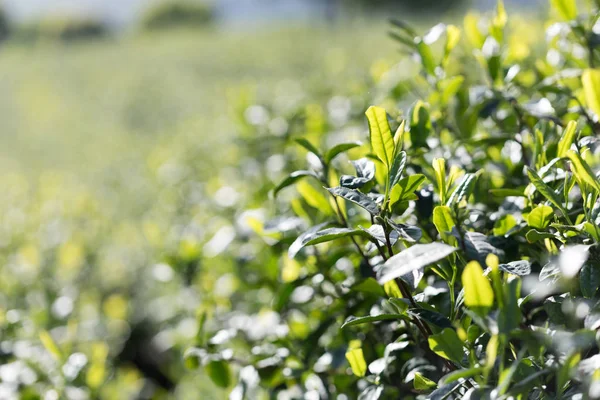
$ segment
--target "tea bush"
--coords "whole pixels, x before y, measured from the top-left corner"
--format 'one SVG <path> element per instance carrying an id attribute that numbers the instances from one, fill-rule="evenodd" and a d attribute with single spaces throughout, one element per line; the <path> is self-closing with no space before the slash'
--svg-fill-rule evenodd
<path id="1" fill-rule="evenodd" d="M 599 132 L 600 98 L 599 39 L 600 4 L 590 1 L 580 10 L 575 0 L 552 0 L 551 18 L 542 32 L 529 20 L 510 21 L 501 0 L 489 16 L 466 15 L 462 28 L 440 23 L 421 35 L 405 21 L 394 21 L 391 33 L 406 56 L 418 61 L 419 73 L 406 78 L 407 60 L 390 69 L 377 65 L 372 69 L 373 82 L 353 88 L 347 97 L 335 96 L 324 104 L 310 103 L 290 110 L 275 103 L 236 108 L 244 133 L 241 143 L 257 160 L 240 160 L 239 176 L 255 191 L 247 200 L 248 209 L 237 214 L 236 269 L 244 281 L 231 298 L 235 311 L 201 308 L 196 344 L 186 352 L 186 365 L 201 368 L 221 387 L 233 388 L 231 398 L 380 399 L 478 399 L 600 399 L 600 361 L 598 328 L 600 324 L 600 228 Z"/>

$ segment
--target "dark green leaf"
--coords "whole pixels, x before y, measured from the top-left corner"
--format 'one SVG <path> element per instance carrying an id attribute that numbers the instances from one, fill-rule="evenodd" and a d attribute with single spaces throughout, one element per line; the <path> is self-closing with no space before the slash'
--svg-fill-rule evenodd
<path id="1" fill-rule="evenodd" d="M 531 263 L 526 260 L 522 260 L 518 261 L 514 261 L 506 264 L 500 264 L 499 269 L 503 271 L 514 275 L 523 276 L 529 275 L 531 272 Z"/>
<path id="2" fill-rule="evenodd" d="M 399 239 L 412 243 L 418 242 L 422 238 L 422 233 L 421 229 L 415 226 L 411 226 L 403 224 L 396 223 L 389 219 L 386 219 L 387 223 L 399 234 Z"/>
<path id="3" fill-rule="evenodd" d="M 411 144 L 414 148 L 427 147 L 427 139 L 432 129 L 432 126 L 428 110 L 425 104 L 419 100 L 412 107 L 409 111 L 410 125 L 410 132 Z"/>
<path id="4" fill-rule="evenodd" d="M 328 188 L 327 190 L 334 195 L 341 197 L 356 204 L 362 208 L 366 210 L 373 215 L 379 215 L 379 208 L 375 202 L 371 198 L 364 194 L 355 190 L 350 189 L 342 187 L 336 187 L 334 188 Z"/>
<path id="5" fill-rule="evenodd" d="M 340 178 L 340 186 L 345 188 L 352 189 L 357 189 L 361 188 L 366 185 L 369 181 L 369 179 L 364 178 L 360 177 L 356 177 L 349 175 L 342 175 Z"/>
<path id="6" fill-rule="evenodd" d="M 304 138 L 297 138 L 295 141 L 301 146 L 308 151 L 314 154 L 320 158 L 321 158 L 321 155 L 318 149 L 311 143 L 306 139 Z"/>
<path id="7" fill-rule="evenodd" d="M 370 323 L 388 320 L 403 320 L 408 321 L 408 317 L 404 315 L 396 314 L 379 314 L 381 315 L 372 316 L 356 317 L 352 316 L 348 317 L 341 327 L 343 329 L 347 327 L 368 323 Z"/>
<path id="8" fill-rule="evenodd" d="M 445 316 L 440 313 L 433 311 L 421 308 L 415 308 L 409 310 L 409 314 L 414 315 L 420 318 L 441 328 L 452 328 L 452 324 L 450 320 Z"/>
<path id="9" fill-rule="evenodd" d="M 584 297 L 588 298 L 592 298 L 595 294 L 600 286 L 600 269 L 592 263 L 588 262 L 583 265 L 580 271 L 579 281 L 580 285 L 580 289 Z"/>
<path id="10" fill-rule="evenodd" d="M 205 367 L 205 371 L 215 385 L 222 388 L 228 388 L 231 383 L 231 372 L 229 366 L 226 361 L 220 360 L 213 360 L 208 363 Z"/>
<path id="11" fill-rule="evenodd" d="M 305 232 L 300 235 L 290 246 L 288 250 L 288 258 L 294 258 L 299 251 L 305 246 L 305 242 L 311 239 L 306 239 L 311 237 L 324 228 L 333 224 L 330 222 L 325 222 L 310 228 Z"/>
<path id="12" fill-rule="evenodd" d="M 364 178 L 369 181 L 373 179 L 375 175 L 375 163 L 367 158 L 362 158 L 357 160 L 351 161 L 356 171 L 357 177 Z"/>
<path id="13" fill-rule="evenodd" d="M 359 292 L 368 293 L 373 294 L 379 296 L 384 296 L 386 295 L 385 291 L 382 286 L 378 283 L 376 279 L 370 277 L 352 286 L 351 290 Z"/>

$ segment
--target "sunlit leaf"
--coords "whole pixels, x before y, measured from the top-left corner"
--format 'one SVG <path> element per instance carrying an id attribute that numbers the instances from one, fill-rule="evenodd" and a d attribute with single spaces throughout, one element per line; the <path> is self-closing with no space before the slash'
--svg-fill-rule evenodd
<path id="1" fill-rule="evenodd" d="M 464 289 L 465 301 L 465 305 L 478 313 L 482 316 L 486 314 L 487 310 L 491 308 L 494 302 L 494 294 L 490 283 L 487 277 L 484 276 L 483 271 L 479 263 L 475 261 L 471 261 L 466 266 L 462 274 L 462 282 Z"/>
<path id="2" fill-rule="evenodd" d="M 394 279 L 399 278 L 406 274 L 408 274 L 417 269 L 423 268 L 429 265 L 445 258 L 457 250 L 456 248 L 445 244 L 436 242 L 427 244 L 417 244 L 399 253 L 387 260 L 377 273 L 378 281 L 382 284 Z"/>
<path id="3" fill-rule="evenodd" d="M 368 119 L 371 145 L 374 153 L 389 169 L 394 161 L 395 147 L 394 141 L 388 121 L 386 110 L 380 107 L 372 106 L 365 112 Z"/>
<path id="4" fill-rule="evenodd" d="M 354 349 L 350 349 L 347 351 L 345 356 L 349 363 L 353 373 L 356 376 L 361 377 L 365 376 L 367 370 L 367 366 L 366 362 L 364 358 L 363 351 L 361 348 L 356 348 Z"/>
<path id="5" fill-rule="evenodd" d="M 461 363 L 464 356 L 463 343 L 458 337 L 455 330 L 451 328 L 446 328 L 439 333 L 429 336 L 428 341 L 430 349 L 440 356 L 448 360 L 453 361 L 459 364 Z"/>

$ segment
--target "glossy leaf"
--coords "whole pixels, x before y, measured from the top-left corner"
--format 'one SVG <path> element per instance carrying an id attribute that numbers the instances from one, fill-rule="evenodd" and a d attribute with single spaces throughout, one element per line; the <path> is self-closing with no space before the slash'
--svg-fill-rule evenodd
<path id="1" fill-rule="evenodd" d="M 398 233 L 400 239 L 412 243 L 418 242 L 422 238 L 422 233 L 421 229 L 415 226 L 411 226 L 403 224 L 396 223 L 390 219 L 386 219 L 387 223 L 391 226 L 394 231 Z"/>
<path id="2" fill-rule="evenodd" d="M 354 316 L 348 317 L 341 327 L 341 329 L 347 328 L 347 327 L 359 325 L 368 323 L 372 323 L 381 321 L 394 320 L 407 320 L 407 317 L 405 315 L 395 314 L 380 314 L 375 316 L 353 317 Z"/>
<path id="3" fill-rule="evenodd" d="M 592 298 L 597 291 L 600 286 L 600 268 L 596 265 L 590 262 L 584 264 L 580 271 L 579 275 L 579 279 L 580 289 L 584 297 L 588 298 Z"/>
<path id="4" fill-rule="evenodd" d="M 343 198 L 356 204 L 367 211 L 373 215 L 378 215 L 380 211 L 378 206 L 371 198 L 364 194 L 355 190 L 350 189 L 342 187 L 337 187 L 326 189 L 332 194 Z"/>
<path id="5" fill-rule="evenodd" d="M 310 238 L 315 236 L 314 235 L 318 232 L 322 230 L 326 227 L 333 224 L 330 222 L 325 222 L 310 228 L 299 236 L 290 246 L 288 250 L 288 258 L 294 258 L 297 254 L 305 245 L 305 243 L 311 240 Z"/>
<path id="6" fill-rule="evenodd" d="M 503 271 L 514 275 L 523 276 L 529 275 L 531 272 L 531 262 L 524 260 L 515 261 L 505 264 L 500 264 L 499 269 Z"/>
<path id="7" fill-rule="evenodd" d="M 402 178 L 402 174 L 403 174 L 407 159 L 406 153 L 404 151 L 400 151 L 395 157 L 394 161 L 390 170 L 390 187 L 394 187 L 395 185 L 399 183 Z"/>
<path id="8" fill-rule="evenodd" d="M 387 260 L 377 273 L 378 281 L 382 284 L 394 279 L 399 278 L 416 270 L 427 266 L 438 261 L 442 260 L 457 250 L 456 248 L 437 242 L 426 244 L 417 244 L 395 255 Z"/>
<path id="9" fill-rule="evenodd" d="M 446 205 L 451 206 L 458 204 L 464 199 L 467 199 L 470 194 L 471 194 L 474 184 L 476 180 L 476 174 L 466 174 L 460 184 L 456 188 L 448 200 Z"/>

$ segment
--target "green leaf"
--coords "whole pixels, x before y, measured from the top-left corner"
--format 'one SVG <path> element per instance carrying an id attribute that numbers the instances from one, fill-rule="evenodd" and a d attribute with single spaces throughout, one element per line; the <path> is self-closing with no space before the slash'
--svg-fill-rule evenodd
<path id="1" fill-rule="evenodd" d="M 208 363 L 205 367 L 205 371 L 215 385 L 222 388 L 228 388 L 231 383 L 231 372 L 229 366 L 226 361 L 220 360 L 213 360 Z"/>
<path id="2" fill-rule="evenodd" d="M 421 229 L 415 226 L 411 226 L 403 224 L 396 223 L 387 217 L 386 220 L 390 227 L 399 234 L 399 239 L 412 243 L 417 242 L 421 239 L 422 235 Z"/>
<path id="3" fill-rule="evenodd" d="M 579 182 L 583 182 L 593 188 L 600 194 L 600 184 L 588 164 L 581 158 L 580 154 L 572 150 L 567 150 L 567 156 L 570 160 L 572 164 L 572 169 L 575 176 Z"/>
<path id="4" fill-rule="evenodd" d="M 531 262 L 524 260 L 518 260 L 520 261 L 515 261 L 505 264 L 500 264 L 499 269 L 503 271 L 514 275 L 521 276 L 525 276 L 531 274 Z"/>
<path id="5" fill-rule="evenodd" d="M 409 321 L 408 317 L 404 315 L 398 314 L 381 314 L 373 316 L 356 317 L 352 316 L 348 317 L 341 327 L 343 329 L 352 326 L 388 320 L 402 320 Z"/>
<path id="6" fill-rule="evenodd" d="M 483 275 L 483 271 L 479 263 L 475 261 L 471 261 L 467 265 L 464 270 L 461 278 L 464 289 L 464 297 L 465 305 L 484 317 L 488 310 L 492 307 L 494 300 L 494 294 L 488 278 Z"/>
<path id="7" fill-rule="evenodd" d="M 364 194 L 356 190 L 349 189 L 344 187 L 327 188 L 327 190 L 332 194 L 343 198 L 356 204 L 367 211 L 373 215 L 378 215 L 380 211 L 378 205 L 371 198 Z"/>
<path id="8" fill-rule="evenodd" d="M 321 155 L 318 149 L 310 142 L 307 139 L 303 138 L 298 138 L 294 140 L 301 146 L 308 151 L 314 154 L 321 159 Z"/>
<path id="9" fill-rule="evenodd" d="M 455 225 L 451 209 L 447 206 L 436 206 L 433 211 L 433 222 L 440 236 L 444 241 L 448 242 L 452 241 L 451 232 Z"/>
<path id="10" fill-rule="evenodd" d="M 446 34 L 447 38 L 444 50 L 446 59 L 449 54 L 456 46 L 460 40 L 460 36 L 461 32 L 459 28 L 454 25 L 446 25 Z"/>
<path id="11" fill-rule="evenodd" d="M 569 21 L 577 18 L 577 7 L 576 0 L 550 0 L 552 6 L 558 13 L 563 19 Z"/>
<path id="12" fill-rule="evenodd" d="M 300 242 L 301 246 L 300 248 L 307 246 L 314 245 L 335 240 L 338 239 L 353 236 L 358 236 L 369 237 L 368 233 L 360 229 L 340 228 L 328 228 L 302 237 L 302 241 Z"/>
<path id="13" fill-rule="evenodd" d="M 517 224 L 516 218 L 511 214 L 506 214 L 496 221 L 494 225 L 493 232 L 493 236 L 503 236 L 513 229 Z"/>
<path id="14" fill-rule="evenodd" d="M 312 240 L 307 238 L 312 236 L 326 227 L 332 225 L 332 222 L 325 222 L 320 224 L 319 224 L 310 228 L 305 232 L 300 235 L 290 246 L 288 250 L 288 258 L 294 258 L 301 249 L 305 246 L 305 242 Z"/>
<path id="15" fill-rule="evenodd" d="M 416 43 L 418 52 L 421 60 L 422 65 L 425 71 L 430 75 L 435 76 L 436 64 L 432 54 L 431 47 L 425 43 L 421 38 Z"/>
<path id="16" fill-rule="evenodd" d="M 456 370 L 442 377 L 441 382 L 442 384 L 446 384 L 463 379 L 472 377 L 480 374 L 484 371 L 482 367 L 475 367 L 473 368 Z"/>
<path id="17" fill-rule="evenodd" d="M 367 371 L 367 366 L 366 362 L 364 358 L 363 351 L 360 347 L 355 349 L 349 349 L 345 355 L 351 367 L 353 374 L 358 377 L 364 377 Z"/>
<path id="18" fill-rule="evenodd" d="M 595 294 L 600 286 L 600 270 L 595 264 L 589 263 L 585 263 L 580 271 L 579 280 L 580 285 L 580 289 L 584 297 L 588 298 L 592 298 Z"/>
<path id="19" fill-rule="evenodd" d="M 527 218 L 528 225 L 533 228 L 540 229 L 545 229 L 550 223 L 553 218 L 554 210 L 550 206 L 542 205 L 540 204 L 530 212 Z"/>
<path id="20" fill-rule="evenodd" d="M 448 78 L 440 82 L 441 90 L 442 90 L 441 95 L 441 103 L 447 106 L 456 95 L 460 89 L 464 81 L 464 76 L 453 76 L 455 77 Z"/>
<path id="21" fill-rule="evenodd" d="M 446 204 L 447 206 L 451 206 L 459 204 L 462 200 L 468 198 L 472 191 L 476 178 L 477 178 L 475 174 L 469 173 L 464 176 L 460 184 L 456 188 L 448 200 Z"/>
<path id="22" fill-rule="evenodd" d="M 383 284 L 394 279 L 399 278 L 416 270 L 427 266 L 443 259 L 458 249 L 443 243 L 435 242 L 427 244 L 416 244 L 388 259 L 378 271 L 377 274 L 379 283 Z"/>
<path id="23" fill-rule="evenodd" d="M 409 310 L 409 314 L 414 315 L 428 322 L 441 328 L 452 328 L 452 324 L 450 320 L 445 316 L 437 312 L 422 308 L 416 308 Z"/>
<path id="24" fill-rule="evenodd" d="M 446 161 L 442 158 L 437 158 L 433 160 L 432 166 L 434 170 L 437 187 L 439 194 L 441 203 L 446 203 L 446 193 L 447 189 L 446 184 Z"/>
<path id="25" fill-rule="evenodd" d="M 600 69 L 585 69 L 582 75 L 581 79 L 584 92 L 584 96 L 588 107 L 598 116 L 600 116 Z"/>
<path id="26" fill-rule="evenodd" d="M 427 107 L 420 99 L 412 107 L 409 111 L 410 121 L 410 137 L 412 146 L 416 148 L 422 147 L 426 147 L 427 145 L 426 141 L 432 129 L 432 125 Z"/>
<path id="27" fill-rule="evenodd" d="M 385 291 L 382 286 L 378 283 L 376 279 L 370 277 L 352 286 L 351 290 L 359 292 L 367 293 L 376 295 L 382 297 L 386 295 Z"/>
<path id="28" fill-rule="evenodd" d="M 396 156 L 390 170 L 390 188 L 393 188 L 401 180 L 404 170 L 406 163 L 407 157 L 405 151 L 400 151 Z"/>
<path id="29" fill-rule="evenodd" d="M 502 285 L 504 297 L 503 306 L 498 319 L 498 322 L 501 332 L 505 333 L 509 333 L 514 329 L 518 328 L 520 323 L 521 323 L 522 317 L 518 302 L 521 290 L 521 279 L 514 277 L 508 280 Z"/>
<path id="30" fill-rule="evenodd" d="M 464 356 L 463 344 L 453 328 L 447 328 L 437 334 L 431 335 L 428 339 L 429 346 L 431 350 L 440 356 L 448 360 L 453 361 L 459 364 L 461 363 Z"/>
<path id="31" fill-rule="evenodd" d="M 358 147 L 359 147 L 363 144 L 360 142 L 351 142 L 347 143 L 342 143 L 335 146 L 329 150 L 327 152 L 324 157 L 325 163 L 329 163 L 338 155 L 351 149 Z"/>
<path id="32" fill-rule="evenodd" d="M 535 243 L 541 240 L 546 239 L 554 239 L 556 238 L 554 234 L 545 232 L 541 232 L 534 229 L 530 229 L 526 234 L 526 238 L 529 243 Z"/>
<path id="33" fill-rule="evenodd" d="M 39 334 L 39 338 L 42 344 L 47 351 L 57 360 L 62 360 L 62 353 L 60 349 L 48 331 L 42 330 Z"/>
<path id="34" fill-rule="evenodd" d="M 388 121 L 386 110 L 380 107 L 372 106 L 366 111 L 369 126 L 371 145 L 374 153 L 389 169 L 394 161 L 395 147 L 394 141 Z"/>
<path id="35" fill-rule="evenodd" d="M 414 193 L 422 184 L 425 180 L 425 176 L 421 174 L 416 174 L 404 178 L 400 180 L 390 193 L 390 209 L 397 203 L 410 200 L 414 198 Z"/>
<path id="36" fill-rule="evenodd" d="M 331 207 L 329 202 L 327 198 L 323 193 L 308 183 L 304 180 L 298 182 L 296 188 L 298 192 L 306 202 L 309 205 L 325 213 L 330 214 L 331 212 Z"/>
<path id="37" fill-rule="evenodd" d="M 493 196 L 500 197 L 507 197 L 511 196 L 524 197 L 525 195 L 523 190 L 519 189 L 498 188 L 500 189 L 490 189 L 489 191 Z"/>
<path id="38" fill-rule="evenodd" d="M 576 131 L 577 123 L 574 121 L 570 121 L 564 129 L 560 140 L 559 141 L 557 149 L 557 157 L 561 158 L 567 156 L 567 152 L 571 147 L 576 137 Z"/>
<path id="39" fill-rule="evenodd" d="M 318 180 L 317 175 L 312 171 L 300 170 L 298 171 L 294 171 L 273 189 L 273 195 L 274 197 L 283 189 L 295 183 L 301 179 L 305 177 L 313 177 Z"/>
<path id="40" fill-rule="evenodd" d="M 418 391 L 429 391 L 436 388 L 437 384 L 431 380 L 425 377 L 420 373 L 416 372 L 414 376 L 414 382 L 413 380 L 414 389 Z"/>
<path id="41" fill-rule="evenodd" d="M 568 212 L 564 207 L 561 200 L 553 189 L 548 186 L 542 179 L 532 168 L 526 167 L 527 174 L 531 182 L 540 193 L 557 208 L 559 209 L 564 216 L 568 218 Z"/>

